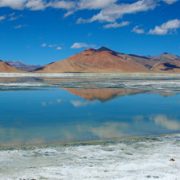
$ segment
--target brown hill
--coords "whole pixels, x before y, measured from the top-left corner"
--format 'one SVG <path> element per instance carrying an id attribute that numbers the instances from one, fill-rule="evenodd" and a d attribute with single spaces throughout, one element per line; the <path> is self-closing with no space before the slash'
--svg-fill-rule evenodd
<path id="1" fill-rule="evenodd" d="M 95 100 L 104 101 L 110 100 L 118 96 L 123 96 L 132 94 L 136 94 L 144 92 L 146 92 L 142 90 L 132 89 L 110 88 L 94 89 L 89 89 L 73 88 L 66 88 L 64 89 L 77 96 L 83 97 L 81 98 L 91 101 Z"/>
<path id="2" fill-rule="evenodd" d="M 16 72 L 23 72 L 19 70 L 12 66 L 7 63 L 0 60 L 0 72 L 7 72 L 9 73 L 13 72 L 11 73 Z"/>
<path id="3" fill-rule="evenodd" d="M 179 73 L 180 71 L 180 57 L 170 54 L 166 53 L 163 54 L 157 57 L 153 57 L 151 61 L 152 63 L 153 61 L 153 65 L 152 70 L 156 72 L 164 72 Z"/>
<path id="4" fill-rule="evenodd" d="M 151 72 L 164 73 L 180 73 L 180 57 L 171 54 L 165 53 L 159 56 L 153 57 L 141 56 L 130 54 L 125 54 L 116 52 L 104 47 L 103 47 L 99 49 L 89 49 L 82 52 L 67 59 L 60 61 L 54 62 L 37 70 L 36 72 L 45 73 L 67 73 L 69 72 L 74 73 L 79 72 L 79 73 L 83 72 L 90 73 L 113 73 L 117 72 L 122 73 L 132 73 L 136 72 L 153 73 Z"/>
<path id="5" fill-rule="evenodd" d="M 137 59 L 141 60 L 142 61 L 147 58 L 139 56 L 137 57 L 129 55 L 118 53 L 103 47 L 102 48 L 95 50 L 97 49 L 89 49 L 62 61 L 59 61 L 49 64 L 35 72 L 49 73 L 80 72 L 98 73 L 99 72 L 103 73 L 110 72 L 147 72 L 150 70 L 144 64 L 137 61 Z"/>

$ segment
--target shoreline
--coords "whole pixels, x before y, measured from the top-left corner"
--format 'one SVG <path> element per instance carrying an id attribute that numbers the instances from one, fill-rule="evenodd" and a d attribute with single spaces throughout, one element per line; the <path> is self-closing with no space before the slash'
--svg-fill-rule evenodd
<path id="1" fill-rule="evenodd" d="M 176 78 L 180 78 L 180 73 L 12 73 L 0 72 L 0 78 L 19 77 L 48 77 L 53 78 L 70 77 L 102 77 L 106 76 L 111 77 L 132 77 L 134 78 L 143 77 L 152 78 L 150 77 L 161 78 L 171 78 L 169 77 Z"/>
<path id="2" fill-rule="evenodd" d="M 90 145 L 82 146 L 84 145 L 57 147 L 48 147 L 23 150 L 1 150 L 0 153 L 1 162 L 0 177 L 4 179 L 73 179 L 78 180 L 80 177 L 84 179 L 150 179 L 177 179 L 180 175 L 179 169 L 180 167 L 180 157 L 179 153 L 180 149 L 180 134 L 176 134 L 155 139 L 147 139 L 136 141 L 129 141 L 112 144 Z"/>
<path id="3" fill-rule="evenodd" d="M 59 141 L 51 142 L 47 142 L 35 144 L 31 143 L 23 144 L 25 143 L 19 144 L 13 144 L 15 143 L 9 144 L 0 144 L 0 151 L 23 150 L 30 150 L 39 148 L 42 149 L 46 148 L 65 147 L 76 147 L 80 146 L 105 145 L 111 145 L 115 144 L 124 143 L 130 142 L 130 143 L 146 141 L 157 141 L 158 139 L 162 139 L 176 137 L 176 136 L 180 137 L 180 133 L 164 133 L 166 134 L 162 134 L 156 135 L 158 134 L 152 135 L 154 134 L 144 135 L 125 136 L 109 139 L 99 139 L 80 141 L 81 140 L 73 141 L 67 141 L 57 142 Z"/>

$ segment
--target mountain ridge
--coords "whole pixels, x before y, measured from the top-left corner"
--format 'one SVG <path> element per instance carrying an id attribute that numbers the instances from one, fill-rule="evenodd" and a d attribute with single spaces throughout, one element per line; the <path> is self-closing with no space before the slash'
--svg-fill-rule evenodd
<path id="1" fill-rule="evenodd" d="M 5 72 L 10 73 L 15 72 L 19 73 L 24 71 L 22 71 L 17 69 L 17 68 L 10 65 L 6 62 L 1 60 L 0 61 L 0 72 Z"/>
<path id="2" fill-rule="evenodd" d="M 34 71 L 41 67 L 40 65 L 32 65 L 26 64 L 20 61 L 7 61 L 5 62 L 12 66 L 20 70 L 32 72 L 30 71 Z"/>
<path id="3" fill-rule="evenodd" d="M 127 54 L 114 51 L 106 47 L 102 47 L 98 49 L 89 49 L 85 50 L 66 59 L 48 64 L 48 65 L 41 68 L 35 72 L 46 73 L 79 73 L 85 72 L 92 73 L 112 73 L 110 72 L 119 73 L 136 73 L 141 72 L 145 73 L 152 72 L 163 72 L 180 73 L 180 60 L 179 56 L 173 55 L 169 53 L 164 53 L 158 56 L 151 57 L 132 54 Z"/>
<path id="4" fill-rule="evenodd" d="M 157 56 L 145 56 L 133 54 L 127 54 L 115 51 L 103 46 L 97 49 L 90 48 L 83 51 L 63 60 L 55 61 L 43 66 L 27 65 L 21 62 L 11 61 L 4 61 L 0 60 L 1 65 L 0 68 L 0 72 L 19 72 L 24 71 L 38 73 L 140 73 L 154 73 L 152 72 L 159 73 L 180 73 L 180 56 L 165 52 Z"/>

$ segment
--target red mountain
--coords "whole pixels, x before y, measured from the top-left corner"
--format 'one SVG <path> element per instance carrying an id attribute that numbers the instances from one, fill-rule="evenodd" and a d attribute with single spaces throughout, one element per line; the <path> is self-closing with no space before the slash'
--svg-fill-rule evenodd
<path id="1" fill-rule="evenodd" d="M 37 72 L 48 73 L 53 73 L 82 72 L 95 73 L 102 72 L 100 73 L 113 72 L 148 72 L 148 69 L 144 64 L 140 63 L 136 60 L 137 58 L 132 55 L 128 55 L 116 52 L 111 50 L 104 47 L 101 48 L 96 50 L 97 49 L 89 49 L 82 52 L 67 59 L 60 61 L 54 62 L 38 70 Z M 138 56 L 138 59 L 142 60 L 147 59 L 144 57 Z"/>
<path id="2" fill-rule="evenodd" d="M 37 70 L 36 72 L 49 73 L 67 73 L 69 72 L 74 73 L 78 72 L 95 73 L 127 73 L 142 72 L 146 73 L 157 72 L 163 73 L 168 72 L 172 73 L 180 72 L 180 57 L 166 53 L 159 56 L 153 57 L 141 56 L 130 54 L 125 54 L 116 52 L 104 47 L 98 49 L 90 49 L 86 50 L 67 59 L 60 61 L 54 62 L 43 67 Z"/>

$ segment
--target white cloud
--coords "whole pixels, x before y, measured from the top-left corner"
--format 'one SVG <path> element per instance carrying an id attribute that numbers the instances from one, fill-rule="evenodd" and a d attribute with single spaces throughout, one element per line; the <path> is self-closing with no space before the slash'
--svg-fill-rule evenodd
<path id="1" fill-rule="evenodd" d="M 85 19 L 80 17 L 81 18 L 78 18 L 76 22 L 77 24 L 81 24 L 88 23 L 89 20 Z"/>
<path id="2" fill-rule="evenodd" d="M 14 25 L 14 29 L 21 29 L 26 26 L 22 24 L 20 24 L 15 26 Z"/>
<path id="3" fill-rule="evenodd" d="M 0 7 L 9 7 L 13 9 L 23 9 L 24 7 L 24 3 L 27 1 L 25 0 L 0 0 Z"/>
<path id="4" fill-rule="evenodd" d="M 132 30 L 132 32 L 139 34 L 144 34 L 145 33 L 144 29 L 140 28 L 139 26 L 135 26 Z"/>
<path id="5" fill-rule="evenodd" d="M 60 9 L 68 10 L 67 11 L 64 15 L 64 17 L 66 17 L 72 14 L 76 11 L 77 3 L 73 1 L 69 1 L 59 0 L 61 1 L 56 1 L 48 2 L 50 3 L 46 6 L 53 8 Z"/>
<path id="6" fill-rule="evenodd" d="M 13 12 L 14 13 L 9 14 L 8 17 L 9 22 L 10 21 L 14 21 L 22 17 L 22 15 L 17 15 L 17 14 Z"/>
<path id="7" fill-rule="evenodd" d="M 62 48 L 61 46 L 58 46 L 54 49 L 59 50 L 63 49 Z"/>
<path id="8" fill-rule="evenodd" d="M 175 20 L 170 20 L 166 22 L 159 26 L 156 26 L 153 30 L 152 28 L 149 32 L 149 34 L 158 35 L 164 35 L 169 34 L 175 31 L 179 28 L 180 28 L 180 20 L 178 19 L 173 19 Z"/>
<path id="9" fill-rule="evenodd" d="M 31 10 L 40 10 L 48 7 L 57 8 L 75 11 L 85 9 L 95 9 L 106 10 L 103 12 L 111 11 L 113 8 L 116 12 L 114 13 L 120 14 L 121 17 L 121 14 L 131 13 L 149 10 L 150 9 L 157 5 L 159 1 L 162 1 L 168 4 L 172 4 L 178 1 L 179 0 L 136 0 L 136 2 L 132 3 L 118 3 L 118 0 L 75 0 L 77 1 L 71 0 L 47 0 L 49 1 L 43 0 L 0 0 L 0 7 L 9 7 L 15 9 L 22 9 L 27 8 Z"/>
<path id="10" fill-rule="evenodd" d="M 164 0 L 162 1 L 170 5 L 175 3 L 179 1 L 177 0 Z"/>
<path id="11" fill-rule="evenodd" d="M 114 22 L 118 19 L 122 17 L 126 14 L 132 14 L 140 12 L 142 12 L 154 9 L 157 5 L 157 3 L 153 0 L 140 0 L 134 3 L 120 4 L 114 4 L 103 9 L 97 14 L 95 15 L 91 18 L 86 20 L 87 23 L 96 21 L 105 22 Z M 85 23 L 85 20 L 84 21 Z"/>
<path id="12" fill-rule="evenodd" d="M 75 3 L 72 1 L 67 1 L 55 0 L 57 1 L 52 0 L 48 1 L 48 2 L 44 0 L 0 0 L 0 7 L 8 7 L 14 9 L 24 9 L 26 8 L 32 10 L 40 10 L 44 9 L 48 7 L 57 8 L 65 9 L 67 10 L 71 8 L 74 8 Z"/>
<path id="13" fill-rule="evenodd" d="M 80 0 L 79 5 L 78 3 L 78 8 L 81 9 L 102 9 L 107 7 L 117 2 L 117 0 Z"/>
<path id="14" fill-rule="evenodd" d="M 89 44 L 82 42 L 76 42 L 70 47 L 73 49 L 77 49 L 86 48 L 84 49 L 88 48 L 92 48 L 97 47 L 93 44 Z"/>
<path id="15" fill-rule="evenodd" d="M 32 10 L 41 10 L 46 8 L 46 4 L 42 1 L 44 0 L 28 0 L 26 3 L 25 7 Z"/>
<path id="16" fill-rule="evenodd" d="M 64 16 L 68 16 L 72 14 L 77 11 L 86 10 L 97 10 L 96 14 L 95 14 L 91 17 L 89 19 L 85 19 L 81 16 L 77 21 L 77 23 L 91 23 L 96 21 L 103 22 L 108 22 L 109 24 L 110 25 L 105 25 L 105 28 L 116 28 L 121 27 L 121 23 L 117 23 L 117 20 L 123 17 L 124 15 L 129 14 L 133 14 L 147 11 L 152 10 L 158 6 L 162 1 L 167 4 L 172 4 L 178 1 L 179 0 L 141 0 L 131 1 L 131 3 L 128 3 L 124 1 L 124 3 L 118 0 L 0 0 L 0 7 L 7 7 L 18 10 L 24 9 L 35 10 L 42 10 L 47 8 L 51 8 L 62 9 L 66 10 Z"/>
<path id="17" fill-rule="evenodd" d="M 48 4 L 48 7 L 56 8 L 60 9 L 64 9 L 67 10 L 67 14 L 66 12 L 65 16 L 68 16 L 75 12 L 75 11 L 89 9 L 87 10 L 96 9 L 102 9 L 112 4 L 116 3 L 117 0 L 87 0 L 70 1 L 67 1 L 62 0 L 58 1 L 53 1 Z"/>
<path id="18" fill-rule="evenodd" d="M 41 46 L 43 48 L 49 48 L 57 50 L 61 50 L 62 48 L 62 47 L 56 44 L 52 44 L 42 43 Z"/>
<path id="19" fill-rule="evenodd" d="M 0 21 L 6 20 L 9 21 L 14 21 L 21 17 L 21 15 L 17 15 L 14 13 L 10 13 L 12 14 L 1 15 L 0 17 Z"/>
<path id="20" fill-rule="evenodd" d="M 48 7 L 56 8 L 60 9 L 64 9 L 68 10 L 72 9 L 76 7 L 76 3 L 72 1 L 66 1 L 60 0 L 62 1 L 58 1 L 50 2 L 48 5 Z"/>
<path id="21" fill-rule="evenodd" d="M 41 47 L 47 47 L 47 45 L 48 44 L 45 43 L 41 44 Z"/>
<path id="22" fill-rule="evenodd" d="M 118 23 L 116 22 L 104 25 L 103 27 L 107 29 L 114 28 L 119 28 L 124 27 L 129 25 L 131 23 L 128 21 L 124 21 L 120 23 Z"/>
<path id="23" fill-rule="evenodd" d="M 6 16 L 4 15 L 2 16 L 0 16 L 0 21 L 2 21 L 6 19 Z"/>

